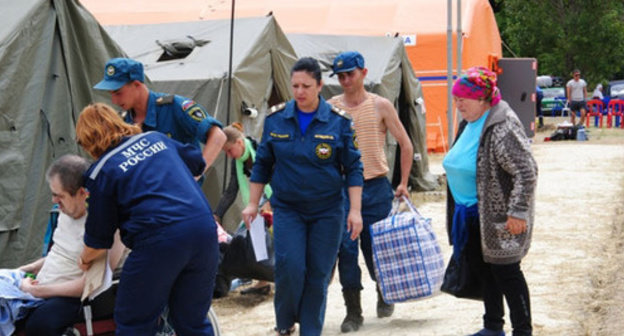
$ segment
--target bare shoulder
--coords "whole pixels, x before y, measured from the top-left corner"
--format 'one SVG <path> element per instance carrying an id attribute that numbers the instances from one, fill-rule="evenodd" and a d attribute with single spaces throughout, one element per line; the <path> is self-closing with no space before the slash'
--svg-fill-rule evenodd
<path id="1" fill-rule="evenodd" d="M 387 118 L 385 117 L 396 115 L 397 113 L 395 109 L 393 104 L 386 98 L 375 94 L 374 96 L 373 94 L 376 109 L 379 114 L 385 119 Z"/>
<path id="2" fill-rule="evenodd" d="M 333 105 L 338 105 L 338 104 L 342 99 L 343 94 L 339 94 L 339 95 L 334 96 L 327 100 L 327 102 Z"/>

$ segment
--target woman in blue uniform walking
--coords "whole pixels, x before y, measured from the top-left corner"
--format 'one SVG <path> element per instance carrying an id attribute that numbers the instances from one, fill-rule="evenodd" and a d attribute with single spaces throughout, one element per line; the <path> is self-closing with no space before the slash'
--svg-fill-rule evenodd
<path id="1" fill-rule="evenodd" d="M 295 99 L 272 108 L 266 119 L 261 143 L 258 149 L 250 180 L 250 202 L 243 211 L 243 220 L 248 225 L 258 212 L 258 204 L 264 185 L 270 182 L 273 189 L 273 194 L 270 201 L 274 212 L 275 292 L 274 302 L 278 335 L 291 335 L 295 328 L 294 323 L 299 322 L 301 335 L 321 335 L 323 326 L 328 282 L 340 242 L 344 212 L 342 189 L 344 184 L 348 186 L 350 207 L 347 221 L 352 240 L 358 237 L 362 227 L 360 209 L 363 180 L 362 166 L 351 121 L 344 111 L 334 108 L 320 96 L 322 85 L 320 66 L 315 59 L 307 57 L 297 61 L 291 71 L 291 85 Z"/>
<path id="2" fill-rule="evenodd" d="M 124 265 L 118 290 L 114 315 L 118 335 L 152 335 L 156 333 L 157 319 L 165 306 L 169 306 L 169 318 L 178 335 L 213 335 L 212 328 L 206 315 L 210 307 L 217 265 L 218 251 L 216 228 L 210 207 L 194 177 L 204 170 L 205 162 L 199 149 L 177 142 L 158 132 L 141 133 L 140 128 L 125 123 L 112 108 L 105 104 L 97 103 L 88 106 L 81 112 L 76 129 L 78 142 L 96 161 L 85 174 L 85 186 L 90 192 L 84 238 L 85 247 L 78 262 L 85 271 L 99 255 L 111 246 L 115 230 L 119 228 L 122 240 L 132 251 Z"/>

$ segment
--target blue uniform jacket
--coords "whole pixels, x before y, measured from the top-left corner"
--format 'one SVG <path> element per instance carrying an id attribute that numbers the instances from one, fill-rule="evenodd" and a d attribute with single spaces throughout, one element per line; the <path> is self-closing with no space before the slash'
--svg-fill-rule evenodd
<path id="1" fill-rule="evenodd" d="M 163 133 L 172 138 L 183 143 L 192 144 L 198 148 L 200 143 L 204 144 L 207 139 L 207 133 L 213 125 L 222 128 L 221 123 L 207 114 L 203 107 L 192 100 L 178 95 L 171 95 L 150 91 L 148 100 L 146 117 L 142 125 L 142 130 L 145 132 L 154 130 Z M 124 118 L 127 123 L 134 124 L 134 115 L 133 111 L 128 111 Z"/>
<path id="2" fill-rule="evenodd" d="M 251 181 L 265 184 L 270 182 L 273 189 L 272 205 L 306 206 L 304 204 L 312 205 L 317 208 L 333 205 L 342 199 L 341 192 L 346 180 L 347 186 L 363 186 L 363 168 L 360 158 L 360 153 L 356 146 L 356 142 L 351 120 L 345 115 L 340 115 L 338 110 L 333 111 L 332 106 L 321 97 L 319 107 L 305 134 L 301 134 L 295 109 L 295 100 L 289 101 L 282 110 L 273 113 L 266 117 L 261 143 L 256 154 L 256 160 L 252 170 Z"/>
<path id="3" fill-rule="evenodd" d="M 88 169 L 85 175 L 85 185 L 90 194 L 88 200 L 88 213 L 85 230 L 84 241 L 87 246 L 98 249 L 111 247 L 115 230 L 120 227 L 122 242 L 131 249 L 139 244 L 169 238 L 160 236 L 159 229 L 182 221 L 202 216 L 213 216 L 207 200 L 193 177 L 200 174 L 205 166 L 200 150 L 190 145 L 177 142 L 158 132 L 147 132 L 123 139 L 121 143 L 108 151 Z"/>

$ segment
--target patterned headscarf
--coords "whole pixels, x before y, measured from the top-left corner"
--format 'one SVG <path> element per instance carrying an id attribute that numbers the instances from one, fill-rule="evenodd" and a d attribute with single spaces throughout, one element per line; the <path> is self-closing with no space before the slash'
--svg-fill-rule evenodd
<path id="1" fill-rule="evenodd" d="M 457 79 L 452 88 L 452 94 L 457 97 L 473 99 L 483 99 L 490 103 L 490 107 L 496 105 L 501 99 L 500 91 L 496 85 L 497 81 L 497 77 L 495 73 L 483 67 L 471 67 L 461 77 Z"/>

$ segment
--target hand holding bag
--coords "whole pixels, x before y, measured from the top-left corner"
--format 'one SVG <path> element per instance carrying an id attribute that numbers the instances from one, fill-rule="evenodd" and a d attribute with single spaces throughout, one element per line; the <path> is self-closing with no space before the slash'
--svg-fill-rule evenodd
<path id="1" fill-rule="evenodd" d="M 431 226 L 431 219 L 423 217 L 416 209 L 409 199 L 402 197 L 409 208 L 409 212 L 397 213 L 398 206 L 395 206 L 388 217 L 376 223 L 371 226 L 371 236 L 376 278 L 385 303 L 394 303 L 421 298 L 430 297 L 439 291 L 444 276 L 444 262 L 441 250 Z"/>

